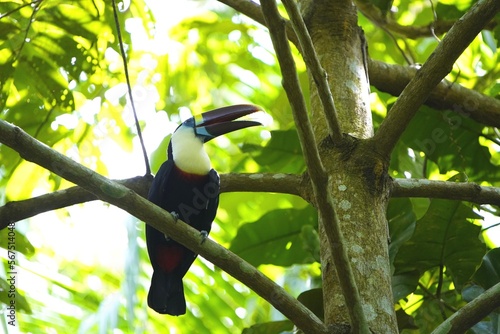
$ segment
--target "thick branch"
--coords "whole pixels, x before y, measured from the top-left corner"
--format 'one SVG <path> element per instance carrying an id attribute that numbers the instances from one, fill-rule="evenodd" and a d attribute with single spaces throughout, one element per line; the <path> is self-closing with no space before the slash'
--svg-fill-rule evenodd
<path id="1" fill-rule="evenodd" d="M 14 222 L 34 216 L 41 213 L 58 209 L 65 207 L 98 199 L 95 195 L 78 186 L 77 186 L 24 200 L 9 202 L 0 208 L 0 230 L 6 227 L 9 223 Z M 225 174 L 221 175 L 221 192 L 236 192 L 240 191 L 251 192 L 266 192 L 285 193 L 300 196 L 307 199 L 307 189 L 310 185 L 303 181 L 303 177 L 299 175 L 285 174 L 279 173 L 277 174 Z M 120 180 L 114 180 L 133 190 L 143 197 L 147 197 L 147 195 L 153 178 L 146 176 Z M 50 161 L 47 156 L 46 163 Z"/>
<path id="2" fill-rule="evenodd" d="M 444 181 L 434 181 L 423 179 L 394 179 L 393 188 L 391 193 L 392 197 L 415 197 L 438 198 L 467 201 L 479 204 L 490 204 L 500 206 L 500 188 L 494 187 L 481 186 L 475 183 L 465 182 L 467 183 L 460 183 Z"/>
<path id="3" fill-rule="evenodd" d="M 330 194 L 327 190 L 328 177 L 320 159 L 312 127 L 308 117 L 306 105 L 300 86 L 295 65 L 286 34 L 285 22 L 279 13 L 274 0 L 262 0 L 263 11 L 280 66 L 283 78 L 282 83 L 291 105 L 295 123 L 311 181 L 314 194 L 321 221 L 326 225 L 325 229 L 336 268 L 338 273 L 340 283 L 348 309 L 353 333 L 370 333 L 362 305 L 361 299 L 347 253 L 346 243 L 339 225 L 339 220 L 333 206 L 333 202 Z"/>
<path id="4" fill-rule="evenodd" d="M 216 265 L 249 287 L 268 301 L 306 333 L 327 333 L 326 327 L 313 313 L 294 298 L 287 294 L 283 289 L 242 259 L 218 244 L 210 240 L 200 244 L 200 237 L 199 232 L 188 225 L 174 221 L 170 214 L 124 186 L 108 179 L 77 163 L 65 156 L 34 139 L 19 128 L 0 119 L 0 142 L 14 149 L 25 159 L 35 163 L 84 188 L 102 200 L 121 208 L 166 234 Z M 50 156 L 50 163 L 46 158 Z"/>
<path id="5" fill-rule="evenodd" d="M 500 283 L 498 283 L 476 298 L 467 304 L 438 326 L 431 334 L 455 334 L 464 333 L 474 325 L 487 316 L 498 307 L 500 307 Z"/>
<path id="6" fill-rule="evenodd" d="M 500 1 L 496 0 L 484 0 L 478 2 L 459 20 L 455 24 L 423 66 L 405 88 L 381 125 L 374 137 L 379 152 L 385 156 L 389 156 L 395 145 L 422 103 L 427 99 L 430 93 L 441 80 L 450 72 L 455 61 L 481 30 L 484 25 L 491 20 L 500 9 Z"/>

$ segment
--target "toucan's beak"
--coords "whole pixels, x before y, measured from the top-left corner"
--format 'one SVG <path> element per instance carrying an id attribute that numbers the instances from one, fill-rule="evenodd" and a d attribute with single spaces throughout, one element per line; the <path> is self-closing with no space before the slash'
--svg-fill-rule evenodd
<path id="1" fill-rule="evenodd" d="M 253 126 L 263 125 L 261 123 L 254 121 L 245 121 L 247 120 L 238 121 L 234 120 L 258 111 L 263 111 L 260 107 L 252 105 L 234 105 L 213 110 L 194 117 L 194 127 L 196 135 L 203 138 L 204 142 L 206 142 L 218 136 L 241 129 Z"/>

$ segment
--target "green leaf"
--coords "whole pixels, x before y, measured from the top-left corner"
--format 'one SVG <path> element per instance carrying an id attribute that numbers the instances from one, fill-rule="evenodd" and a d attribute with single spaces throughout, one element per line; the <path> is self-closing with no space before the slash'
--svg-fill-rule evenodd
<path id="1" fill-rule="evenodd" d="M 402 136 L 402 142 L 414 150 L 424 152 L 428 158 L 438 165 L 440 173 L 444 174 L 453 170 L 465 173 L 470 181 L 479 181 L 490 180 L 490 182 L 500 182 L 500 169 L 491 162 L 492 158 L 488 148 L 480 144 L 481 133 L 484 126 L 472 120 L 465 114 L 458 113 L 466 111 L 459 105 L 455 111 L 447 111 L 438 113 L 427 107 L 421 107 Z"/>
<path id="2" fill-rule="evenodd" d="M 245 224 L 240 227 L 236 236 L 233 240 L 229 249 L 253 265 L 256 266 L 263 264 L 272 264 L 280 266 L 289 266 L 295 264 L 311 263 L 315 261 L 314 255 L 308 247 L 309 243 L 305 243 L 302 234 L 304 226 L 309 225 L 315 227 L 317 223 L 317 215 L 316 210 L 309 206 L 302 210 L 292 209 L 281 209 L 268 212 L 255 222 Z"/>
<path id="3" fill-rule="evenodd" d="M 480 266 L 475 273 L 472 280 L 480 285 L 485 289 L 488 289 L 499 282 L 500 282 L 500 248 L 496 248 L 491 250 L 484 256 Z"/>
<path id="4" fill-rule="evenodd" d="M 401 332 L 405 329 L 418 329 L 413 318 L 409 315 L 402 309 L 398 309 L 396 312 L 397 322 L 398 326 L 398 330 Z"/>
<path id="5" fill-rule="evenodd" d="M 0 291 L 3 291 L 0 295 L 0 302 L 6 305 L 7 309 L 3 312 L 7 315 L 7 319 L 10 312 L 9 308 L 13 300 L 15 302 L 14 307 L 15 312 L 22 311 L 31 315 L 32 311 L 28 302 L 24 296 L 20 293 L 17 287 L 19 276 L 18 275 L 14 276 L 13 281 L 9 281 L 13 278 L 7 275 L 7 280 L 0 278 Z"/>
<path id="6" fill-rule="evenodd" d="M 393 267 L 394 259 L 401 245 L 410 239 L 415 229 L 416 219 L 411 201 L 406 198 L 400 199 L 390 199 L 387 211 L 387 216 L 389 227 L 391 241 L 389 245 L 389 252 L 391 267 Z"/>
<path id="7" fill-rule="evenodd" d="M 401 246 L 394 261 L 395 273 L 400 274 L 415 271 L 423 272 L 435 267 L 445 266 L 452 275 L 456 287 L 460 289 L 465 282 L 471 277 L 476 268 L 477 264 L 485 253 L 485 246 L 479 239 L 480 227 L 467 221 L 467 218 L 478 218 L 471 208 L 458 201 L 454 201 L 433 199 L 426 214 L 417 222 L 413 236 Z"/>
<path id="8" fill-rule="evenodd" d="M 286 331 L 292 331 L 294 327 L 293 323 L 289 320 L 284 320 L 280 321 L 276 321 L 257 324 L 243 330 L 242 334 L 277 334 L 282 333 Z"/>
<path id="9" fill-rule="evenodd" d="M 379 8 L 384 16 L 386 16 L 387 12 L 389 12 L 392 6 L 393 2 L 393 0 L 371 0 L 372 4 Z"/>
<path id="10" fill-rule="evenodd" d="M 458 6 L 445 4 L 438 2 L 436 5 L 436 13 L 437 17 L 441 20 L 456 20 L 463 16 L 466 13 L 463 11 L 456 7 Z"/>
<path id="11" fill-rule="evenodd" d="M 303 158 L 299 140 L 295 130 L 287 130 L 285 131 L 271 131 L 271 139 L 264 148 L 260 149 L 260 154 L 253 157 L 256 162 L 267 171 L 299 174 L 305 170 L 305 164 Z M 243 151 L 245 152 L 251 148 L 242 147 Z"/>
<path id="12" fill-rule="evenodd" d="M 6 250 L 12 250 L 23 254 L 28 257 L 33 255 L 35 251 L 34 247 L 29 241 L 26 236 L 16 229 L 15 224 L 12 224 L 0 231 L 0 246 Z M 15 248 L 10 248 L 13 246 Z"/>
<path id="13" fill-rule="evenodd" d="M 322 288 L 317 288 L 308 290 L 301 293 L 297 298 L 297 300 L 307 307 L 310 310 L 320 319 L 324 319 L 323 296 L 323 292 Z"/>
<path id="14" fill-rule="evenodd" d="M 391 281 L 392 285 L 393 297 L 393 302 L 396 303 L 410 294 L 414 292 L 418 284 L 420 275 L 418 271 L 397 275 L 392 276 Z"/>
<path id="15" fill-rule="evenodd" d="M 500 282 L 500 248 L 496 248 L 489 251 L 483 258 L 481 264 L 473 276 L 472 281 L 480 285 L 473 284 L 463 289 L 462 294 L 464 300 L 469 302 L 483 294 L 488 289 Z M 473 328 L 473 333 L 492 333 L 495 328 L 499 328 L 500 318 L 500 313 L 498 311 L 488 314 L 488 320 L 484 320 L 477 324 Z"/>

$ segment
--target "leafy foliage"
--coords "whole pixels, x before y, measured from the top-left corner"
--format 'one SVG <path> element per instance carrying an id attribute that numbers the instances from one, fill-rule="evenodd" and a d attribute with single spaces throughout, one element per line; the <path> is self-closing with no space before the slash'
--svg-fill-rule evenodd
<path id="1" fill-rule="evenodd" d="M 229 327 L 235 332 L 274 333 L 292 330 L 293 326 L 254 293 L 206 261 L 199 259 L 184 279 L 190 317 L 166 318 L 147 311 L 145 302 L 151 271 L 146 252 L 142 224 L 97 203 L 38 216 L 16 224 L 16 243 L 20 280 L 17 299 L 21 332 L 105 332 L 118 329 L 124 332 L 175 332 L 226 333 Z M 181 20 L 137 1 L 120 12 L 134 93 L 154 170 L 164 161 L 169 135 L 180 119 L 190 112 L 195 114 L 221 105 L 246 102 L 262 105 L 274 119 L 269 131 L 236 133 L 207 146 L 215 168 L 221 172 L 303 173 L 305 166 L 286 97 L 280 86 L 281 78 L 266 31 L 242 15 L 223 7 L 212 8 L 212 2 L 190 8 Z M 113 177 L 133 176 L 142 172 L 137 165 L 136 146 L 110 3 L 106 1 L 12 1 L 0 3 L 0 118 L 18 126 L 41 141 L 101 173 Z M 455 310 L 500 280 L 499 251 L 480 226 L 488 221 L 500 221 L 498 209 L 449 200 L 391 199 L 387 212 L 391 238 L 390 251 L 394 299 L 401 329 L 414 333 L 428 333 Z M 224 194 L 211 236 L 280 282 L 310 308 L 317 308 L 319 252 L 315 210 L 296 197 L 272 194 Z M 458 110 L 439 111 L 423 106 L 392 153 L 390 173 L 394 178 L 417 177 L 445 180 L 458 173 L 465 180 L 500 186 L 499 133 L 470 119 Z M 498 98 L 500 65 L 498 47 L 499 26 L 482 33 L 460 59 L 449 80 Z M 20 159 L 17 153 L 0 144 L 0 198 L 3 202 L 23 199 L 69 186 L 64 180 Z M 432 36 L 415 39 L 391 36 L 360 14 L 372 59 L 406 65 L 406 58 L 423 64 L 438 43 Z M 429 1 L 373 1 L 374 5 L 403 26 L 421 26 L 429 24 L 435 12 L 439 21 L 456 20 L 470 7 L 471 1 L 441 2 L 433 10 Z M 374 89 L 372 95 L 375 126 L 379 125 L 395 98 Z M 474 332 L 485 333 L 484 329 L 499 328 L 497 312 L 474 328 Z M 307 95 L 308 76 L 299 58 L 299 76 Z M 6 262 L 0 275 L 0 289 L 8 288 Z M 6 253 L 5 230 L 0 232 L 0 245 Z"/>

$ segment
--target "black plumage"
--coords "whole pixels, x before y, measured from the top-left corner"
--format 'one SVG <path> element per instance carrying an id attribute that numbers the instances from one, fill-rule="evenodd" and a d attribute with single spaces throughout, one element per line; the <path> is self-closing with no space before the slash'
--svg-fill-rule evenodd
<path id="1" fill-rule="evenodd" d="M 252 121 L 231 121 L 262 109 L 250 105 L 237 105 L 217 109 L 189 119 L 183 122 L 176 130 L 172 136 L 168 149 L 168 160 L 162 164 L 154 179 L 148 195 L 150 201 L 176 216 L 183 221 L 203 233 L 203 237 L 207 236 L 211 229 L 211 225 L 216 215 L 219 201 L 220 184 L 219 177 L 216 171 L 210 167 L 210 161 L 203 148 L 203 144 L 220 135 L 244 128 L 262 124 Z M 160 314 L 181 315 L 186 313 L 186 304 L 184 295 L 182 279 L 195 259 L 197 254 L 147 224 L 146 229 L 146 237 L 148 252 L 154 271 L 148 296 L 148 306 Z"/>
<path id="2" fill-rule="evenodd" d="M 148 195 L 148 199 L 169 212 L 175 212 L 180 219 L 200 231 L 210 232 L 212 222 L 215 217 L 219 200 L 219 190 L 220 186 L 219 177 L 215 170 L 211 169 L 208 175 L 189 175 L 179 170 L 173 162 L 173 158 L 169 155 L 169 160 L 163 163 L 155 179 Z M 148 225 L 146 225 L 146 236 L 149 254 L 154 271 L 150 290 L 148 296 L 148 305 L 160 314 L 181 315 L 186 313 L 186 305 L 184 296 L 182 279 L 195 259 L 195 253 Z"/>

